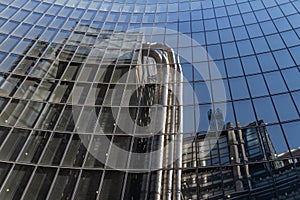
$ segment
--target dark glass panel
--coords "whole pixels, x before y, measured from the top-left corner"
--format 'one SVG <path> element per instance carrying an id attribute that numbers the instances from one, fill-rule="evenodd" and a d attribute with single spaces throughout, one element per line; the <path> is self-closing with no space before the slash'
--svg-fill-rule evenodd
<path id="1" fill-rule="evenodd" d="M 100 194 L 100 198 L 101 200 L 120 199 L 123 186 L 124 172 L 112 171 L 106 171 L 105 174 Z"/>
<path id="2" fill-rule="evenodd" d="M 86 149 L 89 143 L 89 141 L 91 137 L 90 135 L 80 135 L 77 134 L 73 135 L 72 139 L 69 145 L 65 155 L 64 157 L 64 161 L 62 163 L 63 166 L 73 166 L 80 167 L 82 164 L 84 160 L 86 152 Z"/>
<path id="3" fill-rule="evenodd" d="M 0 198 L 2 199 L 9 200 L 13 200 L 20 199 L 27 184 L 33 170 L 33 167 L 29 166 L 24 166 L 16 165 L 10 175 L 7 179 L 0 193 Z"/>
<path id="4" fill-rule="evenodd" d="M 78 187 L 75 195 L 75 199 L 90 199 L 88 200 L 96 199 L 98 192 L 99 194 L 99 189 L 100 181 L 102 176 L 102 172 L 98 170 L 99 171 L 84 171 L 82 172 Z"/>
<path id="5" fill-rule="evenodd" d="M 59 165 L 64 154 L 65 149 L 68 143 L 70 136 L 69 134 L 65 134 L 57 133 L 58 134 L 53 134 L 48 142 L 48 143 L 45 150 L 44 151 L 43 156 L 40 162 L 41 164 L 48 165 Z"/>
<path id="6" fill-rule="evenodd" d="M 31 181 L 24 195 L 23 199 L 29 200 L 36 199 L 46 199 L 47 195 L 51 185 L 56 172 L 56 169 L 52 168 L 49 168 L 39 167 L 35 172 Z"/>
<path id="7" fill-rule="evenodd" d="M 26 144 L 21 153 L 18 159 L 18 161 L 28 163 L 37 163 L 43 150 L 45 147 L 49 138 L 50 134 L 49 132 L 35 131 L 33 132 L 32 132 L 29 138 L 26 143 Z"/>
<path id="8" fill-rule="evenodd" d="M 71 199 L 71 198 L 73 195 L 73 193 L 79 173 L 79 171 L 77 170 L 61 169 L 58 174 L 55 180 L 56 181 L 52 183 L 53 187 L 49 196 L 49 199 L 53 200 L 60 199 Z"/>

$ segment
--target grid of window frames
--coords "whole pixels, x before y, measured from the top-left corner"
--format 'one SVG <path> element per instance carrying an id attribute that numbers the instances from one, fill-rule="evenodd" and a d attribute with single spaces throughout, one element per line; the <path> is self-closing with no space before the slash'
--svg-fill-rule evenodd
<path id="1" fill-rule="evenodd" d="M 99 35 L 123 32 L 130 29 L 145 27 L 161 27 L 181 32 L 191 37 L 207 50 L 212 60 L 204 60 L 194 55 L 191 64 L 180 58 L 181 69 L 188 82 L 182 83 L 193 86 L 198 101 L 196 105 L 194 98 L 183 99 L 183 131 L 175 134 L 182 134 L 186 141 L 191 143 L 200 135 L 209 129 L 209 121 L 207 113 L 212 104 L 209 96 L 210 90 L 222 83 L 226 91 L 226 100 L 213 102 L 215 107 L 227 106 L 224 122 L 240 123 L 243 128 L 252 122 L 263 120 L 277 155 L 270 160 L 263 157 L 251 160 L 247 163 L 249 170 L 253 172 L 253 183 L 257 183 L 255 171 L 259 163 L 270 164 L 278 161 L 285 164 L 285 170 L 292 170 L 290 178 L 299 172 L 299 155 L 296 150 L 299 146 L 300 115 L 300 22 L 299 17 L 300 1 L 278 0 L 222 0 L 218 1 L 160 0 L 116 0 L 112 1 L 74 0 L 0 0 L 0 170 L 0 199 L 7 199 L 114 199 L 147 199 L 147 186 L 136 187 L 137 182 L 149 182 L 156 172 L 139 173 L 135 174 L 110 169 L 95 159 L 82 143 L 82 137 L 91 142 L 91 146 L 101 145 L 101 135 L 75 133 L 77 123 L 71 116 L 73 111 L 79 113 L 81 117 L 88 117 L 88 113 L 97 106 L 100 124 L 112 119 L 109 101 L 114 82 L 131 67 L 132 63 L 108 66 L 110 53 L 120 54 L 119 49 L 109 49 L 107 44 L 97 43 Z M 204 167 L 196 167 L 192 164 L 183 164 L 183 170 L 193 177 L 197 168 L 201 182 L 200 186 L 230 177 L 235 165 L 228 152 L 226 138 L 221 138 L 218 145 L 214 147 L 209 157 L 200 160 L 207 163 Z M 112 120 L 103 132 L 125 149 L 133 145 L 135 140 L 113 126 Z M 211 76 L 206 81 L 197 71 L 195 66 L 208 67 L 213 60 L 222 76 L 217 79 Z M 275 197 L 289 198 L 283 194 L 276 193 L 276 188 L 282 178 L 272 169 L 267 176 L 271 177 L 272 185 L 270 192 Z M 236 192 L 236 185 L 220 184 L 216 191 L 220 191 L 223 196 L 230 198 L 230 194 Z M 90 63 L 86 60 L 93 47 L 98 47 L 103 53 L 101 59 Z M 165 34 L 153 34 L 148 41 L 163 43 L 174 35 Z M 82 97 L 74 105 L 70 98 L 74 86 L 82 88 Z M 85 101 L 89 91 L 95 91 L 100 94 L 95 105 Z M 95 74 L 103 72 L 112 69 L 112 79 L 95 80 Z M 194 149 L 188 143 L 184 148 L 183 159 L 193 159 L 187 154 Z M 92 133 L 95 122 L 89 121 L 85 130 Z M 248 151 L 249 157 L 257 152 L 254 139 L 253 146 Z M 189 49 L 190 45 L 178 43 L 177 49 Z M 208 190 L 206 198 L 216 195 L 213 191 Z M 200 123 L 194 111 L 197 108 L 201 117 Z M 245 188 L 246 195 L 251 195 L 251 188 Z M 123 52 L 130 51 L 129 47 L 121 47 Z M 259 188 L 264 186 L 252 184 L 252 188 Z M 189 185 L 182 184 L 182 191 Z M 211 178 L 206 174 L 218 174 Z M 206 82 L 209 81 L 211 88 L 207 88 Z M 293 195 L 300 195 L 295 189 Z M 196 193 L 202 195 L 206 190 Z M 89 30 L 97 30 L 97 34 Z M 42 115 L 44 110 L 49 111 Z"/>

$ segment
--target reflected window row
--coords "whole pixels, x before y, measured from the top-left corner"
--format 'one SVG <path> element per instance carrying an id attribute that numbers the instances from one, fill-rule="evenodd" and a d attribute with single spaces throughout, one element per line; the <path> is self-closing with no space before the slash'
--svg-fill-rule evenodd
<path id="1" fill-rule="evenodd" d="M 71 17 L 87 19 L 92 15 L 92 16 L 96 14 L 96 10 L 105 11 L 110 10 L 114 12 L 119 12 L 150 13 L 178 12 L 181 12 L 202 9 L 204 13 L 204 16 L 211 17 L 215 16 L 212 10 L 212 6 L 216 11 L 216 16 L 224 15 L 224 10 L 227 9 L 228 15 L 237 14 L 242 14 L 255 11 L 258 11 L 258 16 L 262 15 L 261 10 L 268 9 L 272 9 L 275 5 L 277 8 L 277 3 L 272 4 L 268 3 L 260 2 L 238 2 L 238 4 L 227 2 L 220 1 L 220 2 L 212 4 L 213 3 L 209 1 L 197 2 L 170 2 L 166 5 L 165 2 L 151 2 L 155 4 L 153 4 L 149 1 L 145 4 L 138 4 L 142 2 L 134 3 L 129 1 L 128 3 L 124 4 L 120 4 L 116 0 L 114 4 L 103 2 L 92 2 L 88 8 L 89 1 L 81 2 L 81 4 L 77 5 L 77 9 L 70 7 L 65 7 L 58 5 L 52 5 L 49 3 L 30 2 L 25 5 L 25 0 L 18 5 L 14 3 L 10 6 L 16 6 L 31 10 L 33 9 L 37 12 L 44 13 L 66 17 L 71 16 Z M 284 2 L 279 5 L 282 11 L 276 11 L 287 15 L 292 13 L 296 13 L 298 4 L 296 3 L 286 3 Z M 9 7 L 10 11 L 5 10 L 7 13 L 3 16 L 9 17 L 14 11 L 15 7 Z M 86 3 L 84 8 L 80 7 Z M 6 7 L 3 5 L 4 9 Z M 85 14 L 85 9 L 87 11 Z"/>
<path id="2" fill-rule="evenodd" d="M 133 93 L 138 90 L 134 87 L 117 87 L 123 91 L 116 93 L 114 85 L 108 86 L 109 85 L 94 84 L 92 88 L 87 85 L 77 85 L 73 91 L 73 95 L 70 95 L 72 90 L 73 84 L 60 84 L 55 87 L 53 82 L 45 82 L 38 87 L 35 80 L 31 82 L 27 81 L 18 90 L 7 83 L 3 85 L 2 95 L 8 95 L 14 93 L 14 97 L 35 100 L 31 101 L 15 99 L 1 98 L 1 123 L 6 124 L 13 125 L 18 121 L 17 125 L 28 127 L 32 127 L 36 123 L 34 119 L 38 119 L 41 114 L 49 112 L 52 108 L 61 108 L 65 107 L 65 103 L 73 105 L 67 105 L 67 107 L 78 107 L 80 111 L 83 103 L 87 109 L 100 110 L 102 106 L 109 106 L 114 105 L 113 109 L 117 109 L 116 114 L 121 109 L 139 109 L 148 108 L 137 103 L 134 104 L 128 103 L 134 99 Z M 299 112 L 299 90 L 295 92 L 262 97 L 252 99 L 252 100 L 247 99 L 230 102 L 221 98 L 218 99 L 225 102 L 216 104 L 218 106 L 227 108 L 226 117 L 233 122 L 235 118 L 245 125 L 248 122 L 255 121 L 255 119 L 263 119 L 268 123 L 274 123 L 278 122 L 278 117 L 281 122 L 298 119 L 299 117 L 298 110 Z M 200 121 L 202 122 L 201 127 L 203 130 L 207 130 L 209 124 L 206 118 L 209 108 L 211 108 L 211 104 L 206 104 L 211 100 L 209 95 L 207 99 L 203 99 L 203 92 L 196 101 L 201 105 L 194 105 L 194 102 L 189 99 L 183 99 L 183 116 L 189 118 L 194 115 L 194 111 L 197 107 L 196 115 L 202 116 Z M 194 125 L 189 125 L 187 130 L 193 130 Z M 194 123 L 194 120 L 191 120 L 187 123 Z M 28 118 L 29 113 L 32 118 Z M 195 121 L 199 118 L 195 116 Z M 243 112 L 247 109 L 247 113 Z M 50 104 L 54 102 L 57 104 Z M 30 109 L 35 108 L 34 111 Z M 156 112 L 154 110 L 150 112 Z"/>
<path id="3" fill-rule="evenodd" d="M 47 198 L 52 199 L 56 199 L 60 198 L 69 199 L 73 197 L 77 199 L 94 199 L 98 198 L 107 200 L 112 198 L 117 199 L 122 198 L 123 192 L 124 189 L 127 198 L 131 198 L 138 197 L 145 200 L 144 187 L 139 183 L 150 180 L 150 173 L 131 174 L 127 174 L 123 172 L 115 171 L 92 171 L 84 170 L 62 169 L 59 170 L 54 168 L 39 167 L 35 168 L 31 166 L 22 166 L 18 165 L 12 166 L 8 164 L 1 163 L 0 168 L 2 176 L 0 180 L 2 184 L 4 184 L 0 193 L 0 197 L 4 199 L 14 199 L 18 198 L 31 199 L 43 199 Z M 9 176 L 5 177 L 10 170 Z"/>
<path id="4" fill-rule="evenodd" d="M 42 131 L 33 131 L 15 128 L 13 129 L 2 127 L 0 137 L 2 144 L 0 147 L 0 159 L 4 161 L 10 161 L 22 163 L 29 163 L 56 166 L 74 167 L 95 168 L 103 168 L 106 166 L 113 166 L 122 169 L 137 166 L 135 158 L 128 157 L 130 153 L 125 156 L 121 151 L 132 152 L 146 152 L 155 150 L 155 142 L 160 135 L 144 138 L 120 135 L 99 135 L 77 134 L 54 133 Z M 263 127 L 268 131 L 266 133 L 255 130 L 242 130 L 245 143 L 243 143 L 246 155 L 249 164 L 254 163 L 275 162 L 274 168 L 277 169 L 289 164 L 299 163 L 299 156 L 295 150 L 297 149 L 295 139 L 297 136 L 294 130 L 299 129 L 300 122 L 294 122 L 287 124 L 283 124 L 285 135 L 281 131 L 281 127 L 277 125 Z M 227 138 L 222 136 L 219 138 L 212 138 L 204 143 L 197 139 L 198 135 L 193 135 L 183 134 L 183 168 L 194 168 L 196 164 L 201 168 L 219 165 L 246 165 L 241 161 L 236 159 L 231 149 L 232 142 Z M 147 166 L 152 161 L 146 160 L 142 161 Z M 268 136 L 266 140 L 261 140 L 261 137 Z M 261 130 L 261 127 L 253 127 L 253 129 Z M 242 161 L 244 155 L 238 155 Z M 261 143 L 263 141 L 267 142 L 268 144 Z M 285 136 L 288 140 L 286 144 Z M 14 151 L 10 151 L 13 146 Z M 262 148 L 262 145 L 268 145 Z M 196 155 L 198 150 L 199 156 Z M 292 148 L 290 152 L 288 148 Z"/>
<path id="5" fill-rule="evenodd" d="M 67 122 L 67 125 L 60 120 L 55 129 L 51 129 L 48 131 L 43 131 L 15 128 L 14 129 L 2 126 L 0 137 L 1 142 L 0 151 L 0 160 L 23 162 L 28 163 L 39 163 L 45 165 L 55 165 L 79 167 L 103 167 L 106 162 L 110 165 L 125 169 L 128 164 L 128 155 L 115 159 L 117 155 L 115 153 L 121 150 L 129 152 L 135 152 L 146 151 L 146 149 L 155 149 L 154 141 L 158 138 L 172 133 L 166 133 L 158 134 L 153 137 L 141 137 L 132 132 L 129 134 L 134 134 L 134 137 L 125 135 L 121 128 L 117 125 L 116 127 L 110 123 L 105 124 L 109 119 L 103 116 L 108 113 L 103 113 L 96 128 L 95 135 L 87 134 L 88 130 L 79 134 L 62 133 L 63 129 L 74 129 L 74 123 Z M 264 161 L 266 158 L 262 156 L 262 151 L 271 152 L 268 160 L 278 160 L 287 159 L 293 156 L 298 157 L 297 153 L 298 143 L 296 130 L 300 127 L 300 121 L 295 121 L 287 123 L 270 125 L 242 130 L 245 143 L 246 154 L 250 162 Z M 227 138 L 222 137 L 214 139 L 214 137 L 211 138 L 211 142 L 203 144 L 197 138 L 199 134 L 205 137 L 206 134 L 210 134 L 213 132 L 200 132 L 196 134 L 182 134 L 183 139 L 184 157 L 184 167 L 194 167 L 194 160 L 197 156 L 191 154 L 191 150 L 195 151 L 195 147 L 190 146 L 196 144 L 200 145 L 198 151 L 202 152 L 198 156 L 203 166 L 209 166 L 217 164 L 225 165 L 231 163 L 232 151 L 229 155 L 229 150 L 230 146 Z M 261 140 L 262 135 L 267 138 L 265 141 L 270 149 L 261 150 L 263 144 Z M 88 123 L 80 123 L 81 129 L 88 127 Z M 51 122 L 46 121 L 41 126 L 52 126 Z M 63 118 L 70 117 L 65 109 Z M 110 150 L 112 147 L 116 149 L 112 150 L 114 154 L 110 157 Z M 36 129 L 41 128 L 37 125 Z M 222 132 L 229 131 L 224 129 Z M 64 122 L 69 119 L 63 119 Z M 214 145 L 217 141 L 217 146 Z M 50 132 L 53 130 L 57 132 Z"/>
<path id="6" fill-rule="evenodd" d="M 299 28 L 299 24 L 296 20 L 297 14 L 290 15 L 286 17 L 282 17 L 272 20 L 268 19 L 264 21 L 256 21 L 254 16 L 248 16 L 243 18 L 239 15 L 235 15 L 228 17 L 222 17 L 214 19 L 206 19 L 202 20 L 196 19 L 190 19 L 190 12 L 180 14 L 176 13 L 164 14 L 148 14 L 150 15 L 136 14 L 120 15 L 120 13 L 115 13 L 116 17 L 108 17 L 108 19 L 101 21 L 84 20 L 80 23 L 85 23 L 94 28 L 101 28 L 102 26 L 106 29 L 114 29 L 119 27 L 120 31 L 127 31 L 129 22 L 140 27 L 142 23 L 153 23 L 157 25 L 167 23 L 165 28 L 176 30 L 185 33 L 190 33 L 203 32 L 205 28 L 205 32 L 211 31 L 210 35 L 214 34 L 214 30 L 222 30 L 220 34 L 227 31 L 231 27 L 235 30 L 240 30 L 245 32 L 245 27 L 249 30 L 250 37 L 254 37 L 276 33 L 277 31 L 281 32 L 293 29 Z M 70 18 L 58 17 L 47 15 L 42 16 L 42 14 L 37 13 L 33 13 L 23 20 L 24 25 L 20 25 L 20 21 L 16 21 L 19 17 L 15 18 L 13 17 L 8 21 L 1 17 L 2 25 L 0 31 L 4 33 L 10 33 L 17 27 L 21 28 L 32 27 L 32 24 L 36 25 L 34 29 L 40 32 L 48 26 L 48 35 L 53 34 L 59 29 L 69 30 L 74 28 L 78 20 Z M 103 17 L 103 12 L 99 14 Z M 243 37 L 242 33 L 239 37 Z M 178 20 L 180 15 L 180 22 Z M 199 11 L 198 15 L 201 14 Z"/>

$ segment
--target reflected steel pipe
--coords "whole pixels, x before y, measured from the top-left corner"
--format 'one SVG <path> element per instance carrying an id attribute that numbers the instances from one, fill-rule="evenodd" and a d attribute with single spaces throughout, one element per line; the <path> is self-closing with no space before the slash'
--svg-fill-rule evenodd
<path id="1" fill-rule="evenodd" d="M 175 134 L 175 132 L 182 132 L 182 107 L 178 106 L 178 110 L 173 106 L 168 113 L 167 108 L 163 107 L 163 134 L 159 138 L 159 143 L 157 144 L 160 149 L 164 148 L 164 145 L 169 145 L 165 155 L 161 155 L 159 157 L 158 165 L 160 169 L 163 168 L 163 161 L 165 156 L 165 164 L 170 163 L 164 166 L 168 168 L 165 174 L 160 170 L 157 173 L 156 181 L 151 183 L 154 187 L 151 192 L 155 194 L 155 199 L 157 200 L 161 199 L 166 200 L 179 200 L 181 197 L 181 188 L 182 148 L 182 134 Z M 163 65 L 165 71 L 162 81 L 166 80 L 162 93 L 162 101 L 163 105 L 168 105 L 170 102 L 172 106 L 176 104 L 176 98 L 172 95 L 169 103 L 169 87 L 179 95 L 174 96 L 178 98 L 178 105 L 182 104 L 182 84 L 183 78 L 181 75 L 182 72 L 181 67 L 176 61 L 173 49 L 164 44 L 154 43 L 147 43 L 142 45 L 142 56 L 148 56 L 154 58 L 155 62 Z M 170 119 L 171 123 L 167 125 L 167 114 Z M 170 72 L 169 67 L 174 68 L 173 74 Z M 169 86 L 168 80 L 173 80 Z M 176 120 L 176 110 L 178 113 L 178 117 Z M 166 54 L 165 55 L 157 51 L 159 50 Z M 167 135 L 167 131 L 172 134 Z M 176 162 L 173 160 L 175 155 Z M 164 182 L 165 182 L 164 187 L 162 187 Z M 178 82 L 180 86 L 177 86 Z"/>

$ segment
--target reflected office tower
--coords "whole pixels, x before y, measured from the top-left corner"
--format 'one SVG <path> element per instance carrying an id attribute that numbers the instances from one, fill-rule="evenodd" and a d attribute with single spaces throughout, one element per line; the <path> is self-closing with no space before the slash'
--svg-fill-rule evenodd
<path id="1" fill-rule="evenodd" d="M 0 0 L 0 200 L 54 200 L 58 199 L 69 200 L 153 200 L 251 199 L 289 200 L 300 199 L 300 135 L 300 58 L 300 1 L 279 0 L 114 0 Z"/>
<path id="2" fill-rule="evenodd" d="M 227 129 L 222 132 L 216 145 L 213 138 L 208 138 L 204 135 L 197 135 L 192 141 L 190 138 L 184 139 L 183 160 L 183 166 L 187 168 L 182 171 L 182 191 L 184 199 L 232 199 L 248 199 L 249 195 L 248 192 L 251 191 L 251 195 L 260 199 L 264 199 L 272 195 L 272 188 L 276 186 L 278 195 L 288 199 L 298 199 L 300 196 L 298 189 L 297 180 L 298 174 L 293 167 L 293 162 L 286 158 L 284 154 L 278 156 L 264 123 L 261 119 L 258 123 L 254 122 L 242 128 L 239 123 L 235 129 L 232 123 L 227 123 Z M 211 148 L 211 151 L 204 151 Z M 262 160 L 264 162 L 256 162 Z M 276 177 L 275 181 L 272 177 Z"/>

